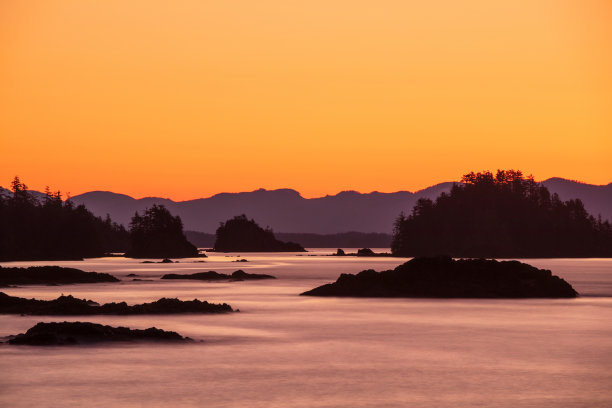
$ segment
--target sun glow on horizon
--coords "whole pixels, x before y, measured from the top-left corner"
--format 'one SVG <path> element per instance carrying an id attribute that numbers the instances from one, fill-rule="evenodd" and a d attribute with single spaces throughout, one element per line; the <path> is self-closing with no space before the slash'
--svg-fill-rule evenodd
<path id="1" fill-rule="evenodd" d="M 46 185 L 75 195 L 94 190 L 107 190 L 136 197 L 159 196 L 182 200 L 212 196 L 216 193 L 291 188 L 311 199 L 346 190 L 391 192 L 402 190 L 414 191 L 445 181 L 457 180 L 469 171 L 515 168 L 532 174 L 540 181 L 554 176 L 607 185 L 612 179 L 612 5 L 608 1 L 436 1 L 432 2 L 290 1 L 144 1 L 25 2 L 9 0 L 0 3 L 0 135 L 1 139 L 0 182 L 5 188 L 16 174 L 32 189 L 43 190 Z"/>

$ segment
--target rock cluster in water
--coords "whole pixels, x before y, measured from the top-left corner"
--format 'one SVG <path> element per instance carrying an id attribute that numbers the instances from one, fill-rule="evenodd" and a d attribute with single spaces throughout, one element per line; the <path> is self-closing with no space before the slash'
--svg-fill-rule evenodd
<path id="1" fill-rule="evenodd" d="M 339 248 L 335 253 L 331 255 L 336 256 L 347 256 L 370 257 L 389 257 L 393 255 L 389 253 L 376 253 L 372 250 L 369 248 L 364 248 L 358 249 L 356 253 L 345 253 L 345 251 Z"/>
<path id="2" fill-rule="evenodd" d="M 275 276 L 263 274 L 253 274 L 247 273 L 242 270 L 237 270 L 230 275 L 216 272 L 214 271 L 202 272 L 191 274 L 169 274 L 163 275 L 161 279 L 181 279 L 204 280 L 208 281 L 223 280 L 239 281 L 248 280 L 275 279 Z"/>
<path id="3" fill-rule="evenodd" d="M 183 301 L 178 299 L 163 298 L 151 303 L 137 304 L 131 306 L 124 302 L 116 303 L 108 303 L 101 305 L 90 300 L 78 299 L 71 296 L 61 296 L 56 299 L 48 301 L 44 300 L 30 299 L 10 296 L 0 291 L 0 313 L 13 314 L 46 315 L 125 315 L 158 314 L 201 313 L 223 313 L 232 312 L 231 306 L 227 304 L 216 304 L 198 300 Z"/>
<path id="4" fill-rule="evenodd" d="M 466 259 L 454 260 L 449 257 L 417 257 L 391 270 L 380 272 L 365 270 L 356 275 L 342 273 L 336 282 L 318 287 L 301 294 L 311 296 L 366 297 L 417 297 L 440 298 L 572 298 L 578 295 L 569 283 L 553 274 L 549 270 L 539 269 L 527 264 L 516 261 L 501 261 L 481 259 Z"/>
<path id="5" fill-rule="evenodd" d="M 86 272 L 78 269 L 55 266 L 34 266 L 26 268 L 12 267 L 0 267 L 0 286 L 13 285 L 44 284 L 62 284 L 85 283 L 113 282 L 117 282 L 120 280 L 108 273 Z"/>
<path id="6" fill-rule="evenodd" d="M 57 322 L 43 323 L 41 322 L 32 327 L 25 333 L 19 334 L 9 340 L 9 344 L 20 345 L 69 345 L 105 342 L 155 341 L 172 342 L 178 342 L 190 340 L 172 331 L 165 331 L 154 327 L 142 330 L 140 329 L 132 329 L 125 327 L 115 327 L 87 322 Z"/>

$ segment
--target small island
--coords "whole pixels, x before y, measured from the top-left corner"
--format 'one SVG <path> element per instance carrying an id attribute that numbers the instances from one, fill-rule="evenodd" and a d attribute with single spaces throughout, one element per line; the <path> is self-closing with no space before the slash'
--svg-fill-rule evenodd
<path id="1" fill-rule="evenodd" d="M 190 301 L 168 298 L 162 298 L 154 302 L 129 306 L 126 302 L 99 304 L 91 300 L 79 299 L 72 296 L 61 296 L 56 299 L 48 301 L 44 300 L 30 299 L 10 296 L 0 291 L 0 313 L 7 314 L 50 315 L 133 315 L 158 314 L 205 313 L 228 313 L 234 311 L 229 304 L 216 304 L 196 299 Z"/>
<path id="2" fill-rule="evenodd" d="M 237 281 L 252 280 L 273 279 L 277 279 L 273 276 L 264 274 L 253 274 L 247 273 L 242 270 L 237 270 L 230 275 L 216 272 L 214 271 L 202 272 L 191 274 L 169 274 L 163 275 L 161 279 L 185 279 L 198 280 L 211 281 L 224 280 Z"/>
<path id="3" fill-rule="evenodd" d="M 341 274 L 336 282 L 318 287 L 301 294 L 309 296 L 362 297 L 411 297 L 434 298 L 575 298 L 578 294 L 568 282 L 554 275 L 549 270 L 539 269 L 527 264 L 516 261 L 501 261 L 481 259 L 465 259 L 453 260 L 449 256 L 415 258 L 391 270 L 380 272 L 366 270 L 356 274 Z"/>
<path id="4" fill-rule="evenodd" d="M 172 331 L 165 331 L 154 327 L 146 329 L 132 329 L 125 327 L 115 327 L 87 322 L 55 322 L 45 323 L 41 322 L 29 329 L 26 333 L 18 334 L 7 342 L 13 345 L 33 345 L 42 346 L 87 344 L 105 342 L 124 342 L 145 341 L 168 342 L 183 342 L 192 340 Z"/>
<path id="5" fill-rule="evenodd" d="M 178 216 L 174 216 L 162 205 L 154 205 L 150 208 L 146 209 L 142 216 L 137 212 L 132 219 L 130 225 L 131 248 L 125 255 L 126 257 L 137 258 L 166 258 L 168 263 L 172 262 L 167 258 L 176 258 L 199 257 L 198 249 L 188 241 L 183 231 L 182 219 Z"/>
<path id="6" fill-rule="evenodd" d="M 4 267 L 0 266 L 0 286 L 15 285 L 32 285 L 43 284 L 52 285 L 82 283 L 119 282 L 119 279 L 107 273 L 86 272 L 79 269 L 55 266 L 34 266 L 26 268 L 16 267 Z"/>
<path id="7" fill-rule="evenodd" d="M 220 225 L 216 232 L 216 240 L 214 246 L 214 250 L 218 252 L 306 252 L 304 248 L 299 244 L 292 242 L 284 242 L 276 239 L 272 230 L 268 228 L 264 229 L 259 226 L 253 219 L 249 220 L 244 214 L 228 220 Z"/>

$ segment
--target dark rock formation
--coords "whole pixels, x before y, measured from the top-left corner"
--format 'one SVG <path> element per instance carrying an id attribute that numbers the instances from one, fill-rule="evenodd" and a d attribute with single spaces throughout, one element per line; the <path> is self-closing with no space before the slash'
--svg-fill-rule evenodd
<path id="1" fill-rule="evenodd" d="M 9 341 L 10 344 L 19 345 L 39 345 L 43 346 L 54 345 L 69 345 L 105 342 L 161 341 L 166 342 L 177 342 L 190 340 L 189 338 L 185 338 L 175 332 L 158 329 L 154 327 L 142 330 L 140 329 L 130 329 L 126 327 L 115 327 L 87 322 L 57 322 L 43 323 L 41 322 L 32 327 L 24 334 L 19 334 Z"/>
<path id="2" fill-rule="evenodd" d="M 368 248 L 357 249 L 359 250 L 355 253 L 346 253 L 342 249 L 338 249 L 336 253 L 331 255 L 334 256 L 347 256 L 370 257 L 386 257 L 393 256 L 392 254 L 388 253 L 376 253 L 369 248 Z"/>
<path id="3" fill-rule="evenodd" d="M 301 294 L 313 296 L 364 297 L 419 297 L 442 298 L 571 298 L 577 296 L 577 292 L 564 280 L 551 274 L 549 270 L 538 269 L 530 265 L 515 261 L 501 261 L 478 259 L 468 259 L 454 260 L 449 257 L 422 257 L 413 259 L 392 270 L 377 272 L 373 270 L 365 270 L 356 275 L 350 274 L 342 274 L 335 283 L 324 285 Z"/>
<path id="4" fill-rule="evenodd" d="M 139 258 L 174 258 L 197 257 L 199 252 L 196 247 L 187 240 L 183 231 L 183 225 L 180 217 L 174 216 L 162 205 L 154 205 L 146 210 L 142 216 L 136 213 L 130 224 L 130 234 L 132 245 L 131 250 L 126 253 L 126 257 Z"/>
<path id="5" fill-rule="evenodd" d="M 228 220 L 220 225 L 216 232 L 216 239 L 214 247 L 214 251 L 226 252 L 305 252 L 305 250 L 301 245 L 291 242 L 283 242 L 276 239 L 271 229 L 262 229 L 254 220 L 250 220 L 244 215 L 240 215 Z"/>
<path id="6" fill-rule="evenodd" d="M 250 280 L 275 279 L 275 277 L 271 275 L 261 274 L 250 274 L 240 270 L 238 270 L 230 275 L 226 274 L 218 273 L 214 271 L 202 272 L 191 274 L 169 274 L 163 275 L 161 279 L 181 279 L 204 280 L 208 281 L 223 280 L 230 280 L 235 281 Z"/>
<path id="7" fill-rule="evenodd" d="M 227 304 L 215 304 L 195 299 L 190 301 L 182 301 L 178 299 L 163 298 L 151 303 L 138 304 L 130 306 L 125 302 L 115 303 L 108 303 L 101 305 L 90 300 L 78 299 L 71 296 L 62 296 L 50 301 L 12 297 L 0 291 L 0 313 L 13 314 L 46 315 L 120 315 L 163 314 L 196 313 L 221 313 L 232 312 L 231 306 Z"/>
<path id="8" fill-rule="evenodd" d="M 5 286 L 10 284 L 15 285 L 42 284 L 62 284 L 85 283 L 113 282 L 117 282 L 120 280 L 107 273 L 87 272 L 78 269 L 55 266 L 34 266 L 26 268 L 12 267 L 0 267 L 0 286 Z"/>

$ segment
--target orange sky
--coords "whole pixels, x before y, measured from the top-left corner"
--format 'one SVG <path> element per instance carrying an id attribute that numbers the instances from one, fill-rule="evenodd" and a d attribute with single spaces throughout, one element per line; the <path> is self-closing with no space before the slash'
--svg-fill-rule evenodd
<path id="1" fill-rule="evenodd" d="M 34 190 L 46 186 L 76 194 L 95 189 L 110 190 L 139 197 L 153 195 L 179 200 L 209 196 L 217 192 L 290 187 L 309 197 L 333 194 L 341 190 L 378 191 L 416 190 L 442 181 L 455 180 L 470 170 L 519 168 L 539 179 L 558 176 L 604 185 L 612 181 L 612 4 L 609 0 L 335 1 L 247 0 L 191 1 L 51 1 L 3 0 L 0 4 L 0 185 L 7 186 L 14 175 L 19 175 Z"/>

